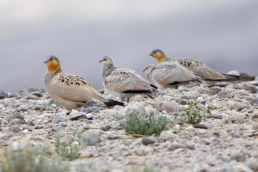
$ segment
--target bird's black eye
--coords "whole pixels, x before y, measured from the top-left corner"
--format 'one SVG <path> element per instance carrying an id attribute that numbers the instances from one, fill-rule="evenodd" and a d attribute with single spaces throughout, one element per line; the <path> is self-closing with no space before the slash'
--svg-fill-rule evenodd
<path id="1" fill-rule="evenodd" d="M 50 58 L 50 62 L 51 61 L 54 59 Z"/>
<path id="2" fill-rule="evenodd" d="M 157 51 L 152 52 L 155 53 L 157 53 Z"/>
<path id="3" fill-rule="evenodd" d="M 108 59 L 106 59 L 106 58 L 102 60 L 104 61 Z"/>

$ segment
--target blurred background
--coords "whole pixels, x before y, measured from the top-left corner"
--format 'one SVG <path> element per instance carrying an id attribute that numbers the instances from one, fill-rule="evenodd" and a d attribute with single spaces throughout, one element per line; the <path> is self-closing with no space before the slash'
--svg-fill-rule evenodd
<path id="1" fill-rule="evenodd" d="M 102 66 L 98 62 L 103 56 L 107 55 L 112 57 L 116 66 L 126 67 L 134 69 L 143 75 L 142 71 L 147 64 L 157 62 L 149 55 L 152 49 L 160 48 L 170 57 L 192 58 L 202 61 L 214 69 L 224 73 L 233 70 L 244 72 L 257 76 L 258 72 L 258 0 L 160 0 L 156 1 L 152 0 L 53 0 L 0 0 L 0 59 L 0 89 L 15 93 L 24 88 L 45 88 L 43 78 L 46 68 L 43 62 L 47 56 L 52 55 L 59 57 L 64 71 L 81 76 L 97 89 L 103 88 L 100 74 Z"/>

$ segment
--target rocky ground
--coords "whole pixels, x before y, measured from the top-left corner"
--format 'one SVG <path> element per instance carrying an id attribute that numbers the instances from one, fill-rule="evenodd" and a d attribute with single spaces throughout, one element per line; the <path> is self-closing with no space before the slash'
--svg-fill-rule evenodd
<path id="1" fill-rule="evenodd" d="M 152 165 L 161 171 L 197 171 L 201 172 L 210 171 L 216 171 L 227 172 L 235 171 L 247 172 L 258 171 L 258 114 L 257 81 L 252 82 L 232 84 L 225 84 L 223 88 L 217 86 L 209 88 L 201 86 L 196 86 L 191 88 L 181 87 L 176 90 L 168 90 L 154 100 L 137 96 L 128 104 L 124 107 L 117 106 L 109 109 L 92 103 L 90 103 L 83 108 L 69 112 L 53 103 L 48 95 L 44 90 L 38 89 L 28 89 L 20 91 L 17 95 L 0 91 L 0 150 L 18 141 L 24 144 L 34 146 L 44 146 L 49 148 L 49 151 L 55 152 L 55 141 L 57 136 L 61 137 L 62 142 L 69 142 L 74 132 L 81 133 L 81 140 L 85 146 L 80 151 L 80 158 L 67 163 L 72 167 L 83 165 L 90 171 L 107 171 L 120 172 L 132 166 L 139 166 Z M 128 134 L 120 127 L 119 119 L 123 118 L 133 110 L 136 110 L 144 116 L 152 112 L 158 115 L 167 116 L 174 125 L 169 131 L 163 131 L 160 135 L 142 137 L 138 138 Z M 188 101 L 197 101 L 200 106 L 205 106 L 209 105 L 213 108 L 210 115 L 199 125 L 194 125 L 180 122 L 173 116 L 173 112 L 183 109 Z"/>

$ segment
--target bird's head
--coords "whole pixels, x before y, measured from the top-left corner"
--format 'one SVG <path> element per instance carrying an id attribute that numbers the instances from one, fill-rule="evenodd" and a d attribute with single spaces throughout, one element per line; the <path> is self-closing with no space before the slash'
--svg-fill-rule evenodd
<path id="1" fill-rule="evenodd" d="M 103 64 L 103 66 L 109 66 L 113 64 L 113 62 L 111 58 L 112 57 L 104 56 L 99 62 Z"/>
<path id="2" fill-rule="evenodd" d="M 53 56 L 49 56 L 43 63 L 45 63 L 47 67 L 47 72 L 52 73 L 57 71 L 61 69 L 61 65 L 59 59 L 57 57 Z"/>
<path id="3" fill-rule="evenodd" d="M 151 64 L 147 65 L 143 71 L 147 76 L 149 73 L 150 73 L 154 66 L 154 64 Z"/>
<path id="4" fill-rule="evenodd" d="M 155 58 L 159 63 L 162 62 L 166 61 L 166 56 L 162 50 L 158 49 L 154 49 L 154 51 L 153 49 L 150 55 L 151 56 Z"/>

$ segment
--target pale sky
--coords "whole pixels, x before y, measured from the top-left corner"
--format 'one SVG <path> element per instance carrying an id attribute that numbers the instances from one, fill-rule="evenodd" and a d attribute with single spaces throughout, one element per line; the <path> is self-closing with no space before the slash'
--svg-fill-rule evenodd
<path id="1" fill-rule="evenodd" d="M 223 6 L 231 5 L 237 2 L 241 3 L 241 0 L 188 0 L 110 0 L 18 0 L 0 0 L 0 14 L 1 16 L 0 21 L 1 25 L 0 32 L 0 37 L 5 37 L 25 32 L 29 29 L 36 29 L 63 24 L 69 24 L 88 21 L 96 22 L 100 22 L 104 20 L 116 20 L 121 19 L 126 20 L 135 19 L 143 21 L 164 17 L 168 14 L 171 15 L 177 15 L 181 13 L 190 13 L 197 10 L 205 8 L 210 8 L 214 6 L 218 6 L 223 4 Z"/>
<path id="2" fill-rule="evenodd" d="M 170 57 L 176 56 L 196 59 L 221 72 L 225 73 L 231 70 L 236 70 L 258 76 L 257 63 L 258 65 L 258 0 L 252 0 L 141 0 L 41 0 L 0 0 L 0 57 L 2 61 L 0 71 L 0 89 L 12 92 L 16 92 L 25 88 L 45 88 L 43 78 L 46 67 L 42 63 L 49 54 L 59 57 L 64 71 L 81 76 L 91 83 L 96 89 L 103 88 L 100 77 L 101 65 L 97 62 L 105 55 L 111 56 L 117 66 L 132 68 L 144 76 L 142 71 L 147 64 L 156 63 L 154 59 L 148 56 L 152 50 L 157 48 L 161 49 Z"/>

